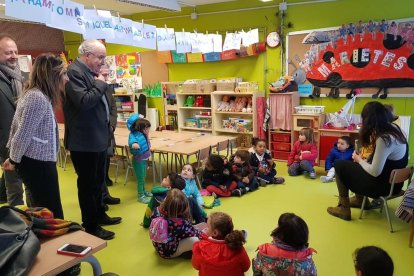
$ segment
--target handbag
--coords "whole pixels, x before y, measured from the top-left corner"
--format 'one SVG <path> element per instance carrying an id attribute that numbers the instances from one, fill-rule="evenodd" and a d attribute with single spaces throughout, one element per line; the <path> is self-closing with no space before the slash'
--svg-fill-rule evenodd
<path id="1" fill-rule="evenodd" d="M 40 250 L 40 242 L 32 230 L 32 221 L 30 216 L 23 211 L 14 207 L 4 206 L 0 208 L 0 275 L 12 275 L 14 276 L 27 275 L 35 261 L 37 255 Z"/>

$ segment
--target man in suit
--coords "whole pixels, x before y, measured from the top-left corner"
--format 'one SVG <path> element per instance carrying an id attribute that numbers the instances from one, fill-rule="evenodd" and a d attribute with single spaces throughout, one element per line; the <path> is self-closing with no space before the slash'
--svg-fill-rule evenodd
<path id="1" fill-rule="evenodd" d="M 115 233 L 102 228 L 101 225 L 111 225 L 121 223 L 121 217 L 109 217 L 105 212 L 102 202 L 102 185 L 104 181 L 104 170 L 107 151 L 110 139 L 109 101 L 105 94 L 109 86 L 99 72 L 106 56 L 106 48 L 99 40 L 85 40 L 78 49 L 79 56 L 68 68 L 69 81 L 66 86 L 66 96 L 63 101 L 63 108 L 65 119 L 65 146 L 70 152 L 72 161 L 77 175 L 78 198 L 82 216 L 83 226 L 88 233 L 107 240 L 113 238 Z"/>
<path id="2" fill-rule="evenodd" d="M 17 99 L 22 94 L 23 80 L 18 64 L 18 51 L 17 46 L 12 37 L 6 34 L 0 34 L 0 165 L 8 158 L 9 153 L 6 147 L 9 137 L 11 124 L 15 113 Z M 22 181 L 16 171 L 6 170 L 3 174 L 4 178 L 2 182 L 5 186 L 6 190 L 8 204 L 12 206 L 24 204 L 23 197 L 23 188 Z M 31 206 L 28 193 L 26 194 L 27 205 Z"/>

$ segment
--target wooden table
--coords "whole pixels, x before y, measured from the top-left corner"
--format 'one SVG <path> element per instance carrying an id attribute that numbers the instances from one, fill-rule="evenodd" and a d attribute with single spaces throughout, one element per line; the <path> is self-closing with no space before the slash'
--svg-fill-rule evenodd
<path id="1" fill-rule="evenodd" d="M 94 275 L 101 275 L 102 273 L 99 263 L 93 254 L 105 248 L 107 245 L 106 241 L 82 231 L 76 231 L 60 236 L 41 241 L 41 249 L 37 256 L 34 264 L 28 275 L 30 276 L 51 275 L 55 275 L 83 261 L 91 263 L 94 271 Z M 79 257 L 57 254 L 57 249 L 68 243 L 88 246 L 89 246 L 93 249 L 84 257 Z"/>

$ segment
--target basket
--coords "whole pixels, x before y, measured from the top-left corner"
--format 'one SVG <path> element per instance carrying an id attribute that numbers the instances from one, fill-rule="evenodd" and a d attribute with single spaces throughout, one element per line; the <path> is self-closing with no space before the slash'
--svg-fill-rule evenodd
<path id="1" fill-rule="evenodd" d="M 300 105 L 295 107 L 294 106 L 295 112 L 295 113 L 302 114 L 319 114 L 324 112 L 324 110 L 325 106 L 312 106 L 304 105 Z"/>

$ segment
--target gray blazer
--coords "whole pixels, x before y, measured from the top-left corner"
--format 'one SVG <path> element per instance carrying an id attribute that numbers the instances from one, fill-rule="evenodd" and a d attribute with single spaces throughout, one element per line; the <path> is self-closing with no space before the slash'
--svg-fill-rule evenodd
<path id="1" fill-rule="evenodd" d="M 105 93 L 108 88 L 108 84 L 100 80 L 95 80 L 94 76 L 87 66 L 79 60 L 77 60 L 69 66 L 68 71 L 69 82 L 65 86 L 66 95 L 63 101 L 63 108 L 65 119 L 65 146 L 69 151 L 90 152 L 101 152 L 106 151 L 109 145 L 110 137 L 110 125 L 106 107 L 102 97 L 104 95 L 109 110 L 110 102 L 107 98 Z"/>

